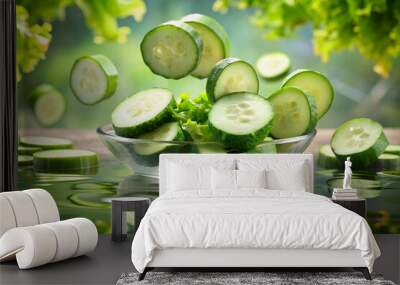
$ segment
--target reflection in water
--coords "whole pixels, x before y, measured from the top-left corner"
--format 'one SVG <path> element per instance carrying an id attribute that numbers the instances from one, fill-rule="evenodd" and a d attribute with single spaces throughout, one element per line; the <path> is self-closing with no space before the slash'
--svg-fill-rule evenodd
<path id="1" fill-rule="evenodd" d="M 63 219 L 75 217 L 85 217 L 91 219 L 96 225 L 100 233 L 111 233 L 111 198 L 122 196 L 138 196 L 154 198 L 158 196 L 158 180 L 154 178 L 149 178 L 131 174 L 131 170 L 115 160 L 103 160 L 96 173 L 68 174 L 42 173 L 35 173 L 31 167 L 18 168 L 18 189 L 41 188 L 48 190 L 56 201 Z M 400 234 L 400 170 L 395 171 L 371 172 L 363 171 L 353 172 L 353 187 L 359 189 L 359 196 L 367 199 L 368 221 L 375 233 L 395 233 Z M 341 187 L 344 172 L 335 170 L 320 170 L 316 171 L 315 180 L 315 193 L 326 196 L 330 196 L 334 187 Z"/>

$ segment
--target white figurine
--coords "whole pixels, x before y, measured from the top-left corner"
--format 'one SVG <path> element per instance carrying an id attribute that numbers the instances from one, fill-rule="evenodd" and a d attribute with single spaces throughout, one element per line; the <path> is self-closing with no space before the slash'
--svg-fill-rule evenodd
<path id="1" fill-rule="evenodd" d="M 351 185 L 352 175 L 352 169 L 351 171 L 352 162 L 350 161 L 350 157 L 347 157 L 347 159 L 345 162 L 344 180 L 343 181 L 343 189 L 352 189 Z"/>

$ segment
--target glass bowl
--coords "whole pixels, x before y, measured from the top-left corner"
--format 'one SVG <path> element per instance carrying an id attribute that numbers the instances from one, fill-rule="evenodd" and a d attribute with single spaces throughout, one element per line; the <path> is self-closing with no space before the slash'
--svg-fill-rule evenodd
<path id="1" fill-rule="evenodd" d="M 226 153 L 221 144 L 216 142 L 204 142 L 180 141 L 161 141 L 142 139 L 129 138 L 121 137 L 116 135 L 111 124 L 107 124 L 98 128 L 97 132 L 101 140 L 114 156 L 121 161 L 129 166 L 133 170 L 136 175 L 158 178 L 158 170 L 159 154 L 145 155 L 137 153 L 138 146 L 142 149 L 147 146 L 163 148 L 167 144 L 170 153 Z M 305 135 L 283 139 L 266 140 L 247 153 L 302 153 L 309 145 L 316 134 L 316 130 Z"/>

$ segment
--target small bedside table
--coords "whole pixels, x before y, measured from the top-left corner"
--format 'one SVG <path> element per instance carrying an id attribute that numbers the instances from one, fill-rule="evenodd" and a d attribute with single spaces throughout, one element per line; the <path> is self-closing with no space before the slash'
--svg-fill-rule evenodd
<path id="1" fill-rule="evenodd" d="M 335 203 L 340 205 L 345 208 L 358 214 L 364 218 L 366 218 L 366 200 L 361 198 L 354 199 L 350 200 L 346 200 L 334 199 L 331 198 L 331 200 Z"/>
<path id="2" fill-rule="evenodd" d="M 135 214 L 135 233 L 141 220 L 144 216 L 149 206 L 151 201 L 149 198 L 139 197 L 121 197 L 117 198 L 112 198 L 112 241 L 124 241 L 127 237 L 127 232 L 126 211 L 133 211 Z"/>

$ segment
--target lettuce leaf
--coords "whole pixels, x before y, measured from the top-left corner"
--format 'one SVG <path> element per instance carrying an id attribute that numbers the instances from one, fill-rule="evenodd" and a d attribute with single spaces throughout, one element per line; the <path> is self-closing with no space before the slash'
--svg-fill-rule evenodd
<path id="1" fill-rule="evenodd" d="M 106 41 L 115 41 L 121 43 L 125 42 L 128 34 L 130 33 L 130 28 L 126 26 L 119 26 L 118 19 L 131 16 L 137 21 L 141 21 L 146 11 L 144 0 L 39 0 L 17 0 L 16 15 L 17 19 L 17 79 L 20 80 L 22 73 L 27 73 L 32 71 L 41 59 L 44 59 L 50 43 L 52 27 L 51 22 L 55 20 L 63 20 L 65 17 L 65 9 L 70 6 L 75 5 L 81 9 L 85 17 L 87 25 L 91 28 L 94 33 L 94 41 L 97 43 L 102 43 Z"/>
<path id="2" fill-rule="evenodd" d="M 208 114 L 211 108 L 211 104 L 208 99 L 206 93 L 202 93 L 198 96 L 192 99 L 189 94 L 185 93 L 181 93 L 179 97 L 176 104 L 176 108 L 174 110 L 174 117 L 180 124 L 183 130 L 187 132 L 194 141 L 201 141 L 208 142 L 213 141 L 213 137 L 208 125 Z"/>
<path id="3" fill-rule="evenodd" d="M 16 39 L 17 50 L 16 54 L 17 62 L 17 80 L 20 81 L 22 72 L 27 73 L 33 70 L 41 59 L 45 58 L 45 53 L 47 52 L 51 37 L 51 31 L 52 27 L 50 23 L 36 24 L 32 24 L 28 22 L 29 15 L 27 11 L 24 7 L 17 5 L 16 8 L 16 24 L 17 28 Z"/>
<path id="4" fill-rule="evenodd" d="M 225 12 L 232 7 L 238 9 L 251 9 L 255 10 L 251 19 L 252 23 L 264 30 L 267 39 L 277 39 L 291 36 L 300 27 L 308 23 L 314 27 L 313 38 L 315 53 L 320 56 L 323 61 L 327 62 L 335 51 L 357 49 L 365 58 L 375 62 L 374 70 L 379 74 L 385 77 L 389 75 L 393 59 L 400 55 L 400 1 L 384 0 L 337 0 L 333 1 L 321 0 L 276 0 L 272 1 L 256 0 L 216 0 L 213 6 L 214 10 Z"/>
<path id="5" fill-rule="evenodd" d="M 142 0 L 75 0 L 75 2 L 82 11 L 85 16 L 87 24 L 95 33 L 95 43 L 101 43 L 105 41 L 116 41 L 120 43 L 126 42 L 127 35 L 130 33 L 129 27 L 124 26 L 120 28 L 116 19 L 131 16 L 133 16 L 136 21 L 141 21 L 146 11 L 146 6 Z"/>

